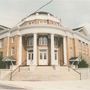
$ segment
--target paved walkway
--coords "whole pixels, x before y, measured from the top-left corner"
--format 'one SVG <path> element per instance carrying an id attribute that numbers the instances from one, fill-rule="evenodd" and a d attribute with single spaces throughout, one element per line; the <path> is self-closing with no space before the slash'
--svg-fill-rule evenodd
<path id="1" fill-rule="evenodd" d="M 76 81 L 0 81 L 0 90 L 90 90 L 90 80 L 78 80 Z"/>
<path id="2" fill-rule="evenodd" d="M 16 86 L 16 87 L 12 85 L 13 86 L 9 85 L 0 84 L 0 90 L 27 90 L 23 88 L 21 88 Z"/>

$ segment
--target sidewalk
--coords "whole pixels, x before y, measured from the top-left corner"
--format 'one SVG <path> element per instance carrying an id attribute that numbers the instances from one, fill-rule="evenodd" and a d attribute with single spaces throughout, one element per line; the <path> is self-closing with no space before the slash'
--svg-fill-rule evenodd
<path id="1" fill-rule="evenodd" d="M 25 88 L 25 90 L 90 90 L 90 80 L 80 80 L 82 81 L 78 80 L 76 81 L 0 81 L 0 84 L 8 85 L 21 88 Z"/>

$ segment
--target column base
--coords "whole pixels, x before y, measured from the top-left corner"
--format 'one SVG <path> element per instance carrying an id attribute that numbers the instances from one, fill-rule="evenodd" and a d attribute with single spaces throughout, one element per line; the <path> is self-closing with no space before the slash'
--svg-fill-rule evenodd
<path id="1" fill-rule="evenodd" d="M 37 67 L 36 65 L 30 65 L 29 67 L 30 71 L 34 71 Z"/>
<path id="2" fill-rule="evenodd" d="M 61 65 L 52 65 L 53 69 L 55 70 L 59 70 L 60 66 Z"/>

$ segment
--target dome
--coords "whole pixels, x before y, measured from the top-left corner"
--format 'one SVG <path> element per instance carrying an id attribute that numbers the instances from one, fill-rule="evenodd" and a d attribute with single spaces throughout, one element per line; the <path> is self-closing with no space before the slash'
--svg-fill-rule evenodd
<path id="1" fill-rule="evenodd" d="M 31 14 L 22 20 L 21 23 L 18 24 L 22 27 L 27 27 L 33 25 L 42 25 L 40 24 L 47 25 L 60 26 L 61 26 L 61 22 L 60 19 L 59 19 L 50 13 L 46 12 L 35 12 Z"/>
<path id="2" fill-rule="evenodd" d="M 46 15 L 50 14 L 48 15 L 53 16 L 51 13 L 42 11 L 40 12 L 35 12 L 31 14 L 30 15 L 30 16 L 35 15 L 38 13 L 40 15 Z"/>
<path id="3" fill-rule="evenodd" d="M 50 20 L 58 22 L 60 22 L 60 20 L 56 17 L 50 13 L 41 11 L 39 12 L 35 12 L 31 14 L 23 20 L 26 21 L 28 21 L 38 19 L 43 19 Z"/>

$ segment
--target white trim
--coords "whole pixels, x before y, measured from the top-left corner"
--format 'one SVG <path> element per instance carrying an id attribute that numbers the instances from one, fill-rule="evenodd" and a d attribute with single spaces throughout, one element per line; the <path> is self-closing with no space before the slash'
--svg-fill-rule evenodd
<path id="1" fill-rule="evenodd" d="M 46 49 L 42 48 L 44 49 L 39 49 L 39 65 L 48 65 L 48 49 Z M 40 57 L 40 53 L 42 56 L 42 60 Z M 46 54 L 46 58 L 44 58 L 44 54 Z M 44 50 L 46 51 L 41 51 Z"/>
<path id="2" fill-rule="evenodd" d="M 51 34 L 51 65 L 55 65 L 54 62 L 55 58 L 54 60 L 54 34 Z"/>
<path id="3" fill-rule="evenodd" d="M 54 65 L 60 65 L 58 61 L 59 61 L 58 52 L 58 48 L 54 48 L 54 57 L 55 61 L 54 59 Z M 55 59 L 55 54 L 57 54 L 57 59 Z M 56 49 L 57 53 L 55 51 Z"/>
<path id="4" fill-rule="evenodd" d="M 40 14 L 38 15 L 33 15 L 24 20 L 24 21 L 28 21 L 37 19 L 50 20 L 58 22 L 59 22 L 61 21 L 57 18 L 53 16 L 47 15 L 43 15 L 45 14 L 41 15 Z"/>
<path id="5" fill-rule="evenodd" d="M 0 39 L 4 38 L 10 35 L 10 33 L 11 32 L 7 31 L 3 33 L 0 33 Z"/>
<path id="6" fill-rule="evenodd" d="M 67 52 L 66 41 L 66 37 L 63 37 L 63 44 L 64 56 L 64 65 L 67 65 Z"/>
<path id="7" fill-rule="evenodd" d="M 57 34 L 62 36 L 66 36 L 66 35 L 65 31 L 58 29 L 45 27 L 35 27 L 37 28 L 32 28 L 20 30 L 20 33 L 23 35 L 29 33 L 27 34 L 31 33 L 29 34 L 38 33 L 45 33 L 48 34 L 46 33 L 52 34 L 50 33 L 55 34 Z"/>
<path id="8" fill-rule="evenodd" d="M 74 38 L 82 41 L 86 43 L 89 43 L 89 41 L 84 38 L 83 38 L 76 34 L 73 35 Z"/>
<path id="9" fill-rule="evenodd" d="M 33 50 L 33 48 L 27 48 L 27 65 L 33 65 L 33 61 L 31 62 L 28 58 L 28 52 L 29 50 Z M 33 53 L 33 52 L 32 51 L 32 53 Z"/>
<path id="10" fill-rule="evenodd" d="M 48 49 L 48 47 L 40 47 L 39 45 L 38 49 Z"/>
<path id="11" fill-rule="evenodd" d="M 21 65 L 22 63 L 22 36 L 20 34 L 19 39 L 19 48 L 18 61 L 18 65 Z"/>
<path id="12" fill-rule="evenodd" d="M 34 56 L 33 54 L 34 65 L 37 65 L 37 34 L 36 33 L 32 34 L 34 35 L 33 42 L 33 46 L 34 44 L 33 48 L 33 52 Z"/>

